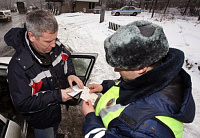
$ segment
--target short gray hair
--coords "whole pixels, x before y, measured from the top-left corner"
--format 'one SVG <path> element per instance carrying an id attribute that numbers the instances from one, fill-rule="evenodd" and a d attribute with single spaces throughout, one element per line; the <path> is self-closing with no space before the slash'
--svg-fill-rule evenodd
<path id="1" fill-rule="evenodd" d="M 37 38 L 35 39 L 39 39 L 39 38 L 42 34 L 43 33 L 47 31 L 50 31 L 50 33 L 54 33 L 58 31 L 58 24 L 53 14 L 47 11 L 43 10 L 36 10 L 31 12 L 27 15 L 26 20 L 26 25 L 27 31 L 33 33 L 33 35 Z"/>

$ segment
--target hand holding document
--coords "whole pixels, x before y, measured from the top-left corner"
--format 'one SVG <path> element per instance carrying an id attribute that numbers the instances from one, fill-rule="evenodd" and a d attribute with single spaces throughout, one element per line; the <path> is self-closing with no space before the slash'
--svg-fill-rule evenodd
<path id="1" fill-rule="evenodd" d="M 73 89 L 73 91 L 69 93 L 66 93 L 72 97 L 76 98 L 78 94 L 79 96 L 80 92 L 81 94 L 80 98 L 86 101 L 89 100 L 91 101 L 94 106 L 96 100 L 98 97 L 98 95 L 94 93 L 89 93 L 90 89 L 89 88 L 84 86 L 84 89 L 80 89 L 76 84 L 72 89 Z"/>
<path id="2" fill-rule="evenodd" d="M 92 105 L 94 105 L 96 100 L 97 100 L 98 96 L 97 94 L 93 93 L 89 93 L 90 89 L 87 87 L 85 88 L 83 89 L 85 90 L 83 90 L 81 95 L 80 98 L 86 101 L 89 100 L 91 101 Z"/>
<path id="3" fill-rule="evenodd" d="M 68 93 L 66 93 L 72 97 L 74 97 L 83 91 L 83 89 L 79 88 L 76 84 L 75 87 L 74 85 L 72 89 L 74 90 L 72 92 Z M 84 87 L 85 89 L 85 86 Z"/>

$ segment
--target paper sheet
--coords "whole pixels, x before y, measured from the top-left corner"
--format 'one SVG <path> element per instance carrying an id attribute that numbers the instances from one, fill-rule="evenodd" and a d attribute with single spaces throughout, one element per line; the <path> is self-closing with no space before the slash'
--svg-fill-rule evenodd
<path id="1" fill-rule="evenodd" d="M 72 92 L 68 93 L 67 94 L 73 97 L 77 95 L 78 94 L 84 90 L 80 88 L 76 85 L 75 86 L 74 85 L 72 89 L 74 90 Z M 86 88 L 85 86 L 84 88 Z"/>
<path id="2" fill-rule="evenodd" d="M 84 89 L 81 94 L 80 98 L 86 101 L 89 100 L 93 103 L 91 104 L 94 105 L 96 100 L 98 97 L 98 95 L 94 93 L 89 93 L 89 91 L 90 91 L 88 87 L 84 88 Z"/>
<path id="3" fill-rule="evenodd" d="M 86 101 L 89 100 L 93 103 L 91 104 L 94 105 L 96 100 L 98 97 L 98 95 L 94 93 L 89 93 L 90 89 L 89 88 L 84 86 L 84 89 L 79 88 L 77 85 L 73 86 L 72 90 L 73 88 L 73 91 L 69 93 L 67 93 L 67 94 L 73 97 L 77 97 L 75 96 L 78 95 L 80 92 L 81 94 L 80 98 Z"/>

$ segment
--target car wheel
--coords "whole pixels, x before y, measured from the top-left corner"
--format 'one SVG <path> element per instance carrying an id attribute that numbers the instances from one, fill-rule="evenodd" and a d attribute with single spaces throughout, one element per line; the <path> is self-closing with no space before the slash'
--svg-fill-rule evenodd
<path id="1" fill-rule="evenodd" d="M 137 12 L 135 12 L 131 15 L 136 16 L 137 14 Z"/>
<path id="2" fill-rule="evenodd" d="M 116 14 L 115 12 L 115 16 L 119 16 L 120 14 L 118 11 Z"/>

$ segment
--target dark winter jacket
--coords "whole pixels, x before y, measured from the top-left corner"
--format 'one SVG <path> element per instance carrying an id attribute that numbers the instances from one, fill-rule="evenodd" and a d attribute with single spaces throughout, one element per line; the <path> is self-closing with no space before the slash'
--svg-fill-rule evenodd
<path id="1" fill-rule="evenodd" d="M 60 103 L 62 103 L 62 99 L 60 89 L 63 88 L 68 88 L 69 85 L 66 78 L 70 75 L 75 74 L 70 54 L 58 40 L 56 40 L 56 47 L 52 51 L 49 56 L 51 60 L 51 64 L 47 64 L 45 58 L 40 55 L 40 57 L 36 56 L 28 40 L 27 35 L 26 29 L 22 28 L 13 28 L 4 37 L 5 41 L 8 45 L 13 47 L 16 51 L 9 64 L 8 71 L 8 79 L 10 94 L 12 98 L 15 107 L 17 111 L 21 112 L 29 124 L 31 126 L 35 128 L 40 129 L 51 127 L 57 125 L 61 120 L 61 110 Z"/>
<path id="2" fill-rule="evenodd" d="M 191 91 L 191 81 L 190 77 L 182 68 L 184 60 L 184 55 L 182 51 L 176 49 L 170 48 L 170 49 L 167 55 L 163 60 L 163 63 L 159 66 L 149 71 L 143 75 L 133 80 L 126 82 L 122 80 L 118 86 L 120 87 L 119 96 L 115 104 L 120 104 L 124 106 L 128 105 L 121 113 L 118 117 L 112 120 L 109 124 L 107 131 L 105 128 L 100 117 L 95 115 L 93 112 L 86 115 L 86 120 L 84 124 L 84 135 L 89 137 L 93 137 L 97 134 L 107 138 L 118 137 L 123 138 L 121 137 L 148 138 L 170 138 L 174 136 L 171 130 L 162 123 L 162 122 L 155 118 L 155 116 L 167 116 L 172 117 L 184 123 L 189 123 L 193 121 L 195 113 L 195 106 Z M 112 87 L 116 82 L 107 80 L 102 82 L 103 88 L 103 93 Z M 153 127 L 156 129 L 151 129 Z"/>

